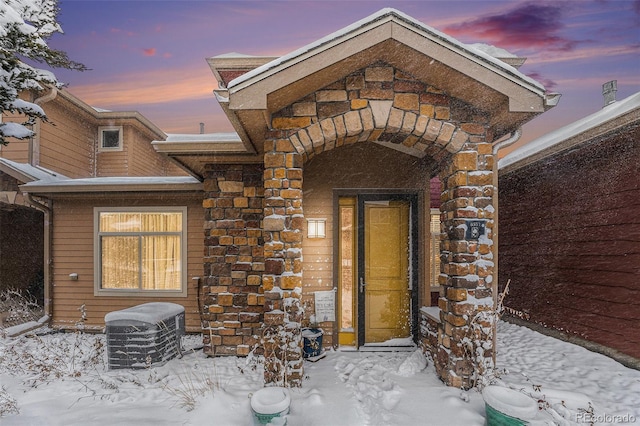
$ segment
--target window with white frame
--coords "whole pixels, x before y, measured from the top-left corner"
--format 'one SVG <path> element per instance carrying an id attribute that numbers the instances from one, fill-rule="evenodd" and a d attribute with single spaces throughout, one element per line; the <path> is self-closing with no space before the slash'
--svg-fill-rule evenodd
<path id="1" fill-rule="evenodd" d="M 122 139 L 123 131 L 122 126 L 100 126 L 98 132 L 99 130 L 99 151 L 123 151 L 123 143 Z"/>
<path id="2" fill-rule="evenodd" d="M 103 295 L 129 294 L 135 292 L 159 296 L 186 296 L 186 227 L 187 211 L 186 207 L 157 207 L 153 208 L 95 208 L 95 234 L 96 294 Z"/>

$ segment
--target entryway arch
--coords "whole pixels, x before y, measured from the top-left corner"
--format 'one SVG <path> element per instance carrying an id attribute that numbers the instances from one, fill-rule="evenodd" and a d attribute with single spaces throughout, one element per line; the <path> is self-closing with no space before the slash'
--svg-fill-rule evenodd
<path id="1" fill-rule="evenodd" d="M 374 143 L 415 157 L 432 159 L 431 167 L 421 176 L 427 188 L 431 177 L 437 174 L 443 183 L 441 215 L 444 238 L 440 255 L 442 263 L 440 281 L 444 290 L 439 304 L 442 311 L 441 344 L 436 353 L 438 371 L 446 382 L 455 384 L 459 377 L 454 371 L 473 370 L 472 361 L 462 342 L 467 337 L 471 319 L 479 307 L 475 298 L 491 298 L 491 279 L 493 264 L 491 258 L 491 230 L 493 226 L 492 187 L 493 156 L 490 143 L 486 141 L 488 127 L 482 114 L 469 115 L 464 103 L 388 65 L 376 63 L 298 101 L 273 115 L 264 148 L 264 171 L 265 207 L 264 212 L 265 262 L 269 273 L 263 274 L 262 281 L 265 298 L 265 325 L 280 327 L 280 332 L 271 335 L 266 347 L 267 363 L 265 381 L 297 385 L 303 374 L 300 329 L 303 318 L 302 302 L 304 266 L 302 244 L 304 237 L 305 221 L 303 181 L 305 165 L 320 154 L 353 144 Z M 471 221 L 482 226 L 479 235 L 467 234 Z M 283 379 L 281 366 L 286 358 L 289 374 Z M 367 82 L 381 90 L 367 92 Z M 387 79 L 383 82 L 368 79 Z M 389 99 L 375 99 L 384 96 Z"/>

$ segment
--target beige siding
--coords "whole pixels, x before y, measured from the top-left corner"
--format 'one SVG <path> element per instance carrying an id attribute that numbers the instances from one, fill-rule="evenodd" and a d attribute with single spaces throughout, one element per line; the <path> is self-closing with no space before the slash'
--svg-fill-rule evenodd
<path id="1" fill-rule="evenodd" d="M 98 161 L 97 172 L 98 177 L 119 176 L 183 176 L 187 174 L 181 169 L 169 162 L 168 158 L 158 153 L 153 149 L 149 135 L 143 133 L 126 122 L 123 124 L 123 151 L 117 151 L 97 152 Z"/>
<path id="2" fill-rule="evenodd" d="M 100 328 L 104 326 L 104 315 L 109 312 L 152 301 L 173 302 L 185 306 L 187 330 L 200 332 L 200 322 L 197 303 L 197 287 L 192 277 L 203 277 L 203 261 L 204 241 L 202 229 L 203 220 L 202 195 L 197 194 L 189 198 L 172 194 L 166 194 L 156 199 L 127 199 L 121 194 L 115 195 L 109 200 L 88 200 L 60 199 L 54 201 L 53 252 L 53 280 L 54 284 L 53 297 L 53 322 L 56 327 L 73 327 L 80 318 L 80 307 L 84 305 L 87 317 L 86 326 L 92 328 Z M 187 240 L 188 247 L 187 262 L 187 298 L 118 297 L 94 296 L 94 252 L 93 207 L 102 207 L 131 206 L 159 206 L 163 205 L 188 206 L 187 217 L 188 221 Z M 68 276 L 72 273 L 78 273 L 78 281 L 71 281 Z"/>
<path id="3" fill-rule="evenodd" d="M 94 147 L 97 134 L 94 120 L 91 116 L 76 109 L 67 108 L 68 103 L 62 104 L 60 98 L 50 102 L 43 105 L 50 122 L 41 123 L 36 130 L 38 134 L 35 158 L 39 158 L 39 165 L 58 172 L 71 178 L 80 178 L 91 177 L 94 172 Z"/>
<path id="4" fill-rule="evenodd" d="M 123 147 L 122 151 L 103 151 L 97 150 L 97 177 L 128 176 L 129 164 L 130 157 L 129 152 L 131 149 L 131 138 L 134 130 L 129 127 L 123 127 L 122 138 Z M 119 124 L 105 122 L 100 125 L 117 125 Z M 96 135 L 98 131 L 96 127 Z M 96 143 L 99 144 L 100 140 Z"/>
<path id="5" fill-rule="evenodd" d="M 164 157 L 157 153 L 153 148 L 149 139 L 136 130 L 132 130 L 129 134 L 131 139 L 126 142 L 130 145 L 128 150 L 129 158 L 129 176 L 151 176 L 164 175 L 166 172 L 165 168 Z"/>
<path id="6" fill-rule="evenodd" d="M 0 158 L 2 158 L 21 163 L 25 163 L 28 162 L 28 158 L 29 140 L 27 139 L 21 140 L 13 138 L 8 138 L 8 145 L 0 145 Z M 15 114 L 2 113 L 2 122 L 18 122 L 20 123 L 24 121 L 24 116 Z"/>

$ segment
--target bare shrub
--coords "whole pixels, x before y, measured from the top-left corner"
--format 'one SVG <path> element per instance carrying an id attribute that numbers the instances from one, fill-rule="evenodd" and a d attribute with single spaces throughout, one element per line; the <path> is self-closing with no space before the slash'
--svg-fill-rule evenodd
<path id="1" fill-rule="evenodd" d="M 192 411 L 196 406 L 199 399 L 209 394 L 214 395 L 215 391 L 220 390 L 220 384 L 214 367 L 213 376 L 210 372 L 194 371 L 188 371 L 175 374 L 179 382 L 177 386 L 166 384 L 163 389 L 177 400 L 177 405 L 187 411 Z"/>
<path id="2" fill-rule="evenodd" d="M 0 417 L 10 414 L 19 414 L 19 411 L 16 399 L 11 396 L 6 390 L 4 386 L 0 390 Z"/>
<path id="3" fill-rule="evenodd" d="M 37 302 L 36 298 L 31 295 L 27 292 L 23 292 L 16 290 L 2 290 L 0 293 L 0 313 L 2 320 L 0 323 L 0 328 L 4 328 L 32 321 L 38 321 L 44 314 L 43 307 Z"/>

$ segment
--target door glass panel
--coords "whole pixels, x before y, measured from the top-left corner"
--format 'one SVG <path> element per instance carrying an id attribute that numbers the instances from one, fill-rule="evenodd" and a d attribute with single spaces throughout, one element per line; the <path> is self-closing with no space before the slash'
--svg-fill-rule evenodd
<path id="1" fill-rule="evenodd" d="M 353 300 L 354 295 L 353 291 L 354 279 L 354 264 L 355 230 L 354 223 L 355 205 L 340 205 L 340 257 L 341 261 L 340 265 L 341 293 L 341 318 L 340 329 L 353 331 L 354 323 L 353 318 L 354 314 L 353 309 Z M 354 200 L 343 200 L 347 202 Z"/>

